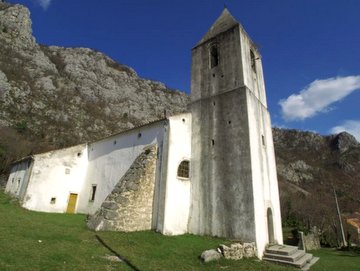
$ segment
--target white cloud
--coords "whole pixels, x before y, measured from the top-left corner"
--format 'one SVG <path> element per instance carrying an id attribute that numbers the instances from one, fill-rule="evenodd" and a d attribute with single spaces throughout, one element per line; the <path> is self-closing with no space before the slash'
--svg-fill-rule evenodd
<path id="1" fill-rule="evenodd" d="M 339 101 L 350 94 L 354 91 L 360 88 L 360 75 L 357 76 L 336 77 L 320 80 L 316 80 L 298 93 L 300 94 L 293 94 L 286 99 L 283 99 L 279 101 L 282 111 L 282 118 L 288 121 L 301 120 L 315 116 L 318 112 L 326 112 L 331 110 L 330 104 Z"/>
<path id="2" fill-rule="evenodd" d="M 45 10 L 47 10 L 47 9 L 51 3 L 52 0 L 37 0 L 41 7 Z"/>
<path id="3" fill-rule="evenodd" d="M 346 120 L 348 121 L 344 121 L 341 125 L 333 127 L 330 131 L 330 133 L 335 134 L 345 131 L 351 134 L 360 142 L 360 120 Z"/>

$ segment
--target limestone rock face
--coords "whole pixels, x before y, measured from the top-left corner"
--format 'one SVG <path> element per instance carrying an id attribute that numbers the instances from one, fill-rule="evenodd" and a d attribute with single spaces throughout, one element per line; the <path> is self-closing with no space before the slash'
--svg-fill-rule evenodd
<path id="1" fill-rule="evenodd" d="M 35 44 L 35 40 L 32 35 L 32 23 L 30 19 L 30 13 L 28 9 L 20 5 L 12 5 L 5 3 L 0 3 L 0 30 L 2 33 L 1 35 L 4 40 L 9 42 L 13 41 L 15 44 L 12 45 L 25 47 L 30 46 Z"/>
<path id="2" fill-rule="evenodd" d="M 342 213 L 352 213 L 359 209 L 358 197 L 360 190 L 360 145 L 353 136 L 347 133 L 341 133 L 337 135 L 324 136 L 311 132 L 273 128 L 273 134 L 279 184 L 282 219 L 284 224 L 294 225 L 294 221 L 307 226 L 309 231 L 313 226 L 317 226 L 321 239 L 331 245 L 336 244 L 337 233 L 327 226 L 337 219 L 334 209 L 334 201 L 333 186 L 337 192 L 339 203 Z"/>
<path id="3" fill-rule="evenodd" d="M 359 146 L 359 142 L 357 141 L 355 137 L 350 134 L 346 132 L 342 132 L 335 136 L 334 137 L 332 141 L 334 147 L 340 151 L 340 153 L 343 153 L 352 148 Z"/>
<path id="4" fill-rule="evenodd" d="M 285 177 L 288 181 L 296 184 L 300 184 L 302 182 L 311 181 L 313 180 L 313 176 L 311 172 L 312 168 L 312 167 L 308 165 L 302 160 L 298 160 L 294 162 L 284 166 L 283 164 L 278 165 L 278 169 L 279 173 L 280 174 Z"/>
<path id="5" fill-rule="evenodd" d="M 35 140 L 57 147 L 62 147 L 90 141 L 162 118 L 166 115 L 172 115 L 186 111 L 189 96 L 179 91 L 170 90 L 162 83 L 139 78 L 134 70 L 124 65 L 118 63 L 102 53 L 86 48 L 65 48 L 54 46 L 45 46 L 37 44 L 32 34 L 30 14 L 28 9 L 20 5 L 13 5 L 0 2 L 0 125 L 20 127 Z"/>
<path id="6" fill-rule="evenodd" d="M 155 180 L 155 176 L 157 156 L 157 148 L 155 145 L 147 148 L 141 153 L 115 187 L 112 192 L 105 200 L 98 211 L 89 219 L 88 224 L 89 228 L 99 231 L 100 230 L 123 231 L 127 232 L 131 231 L 148 230 L 152 229 L 152 220 Z"/>

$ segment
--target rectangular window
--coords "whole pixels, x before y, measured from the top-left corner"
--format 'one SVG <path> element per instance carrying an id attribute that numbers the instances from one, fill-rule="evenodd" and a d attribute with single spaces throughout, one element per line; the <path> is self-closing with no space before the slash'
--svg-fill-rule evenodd
<path id="1" fill-rule="evenodd" d="M 20 185 L 21 181 L 22 180 L 18 179 L 16 185 L 16 191 L 17 193 L 20 189 Z"/>
<path id="2" fill-rule="evenodd" d="M 210 68 L 214 68 L 214 67 L 218 66 L 219 62 L 219 55 L 217 45 L 213 44 L 210 48 Z"/>
<path id="3" fill-rule="evenodd" d="M 91 192 L 91 196 L 89 200 L 89 201 L 93 202 L 91 201 L 94 201 L 97 187 L 97 185 L 92 185 Z"/>
<path id="4" fill-rule="evenodd" d="M 50 204 L 55 204 L 56 202 L 56 198 L 54 197 L 52 197 L 50 201 Z"/>
<path id="5" fill-rule="evenodd" d="M 255 72 L 256 74 L 256 60 L 254 52 L 251 50 L 250 50 L 251 66 L 251 67 L 254 73 Z"/>

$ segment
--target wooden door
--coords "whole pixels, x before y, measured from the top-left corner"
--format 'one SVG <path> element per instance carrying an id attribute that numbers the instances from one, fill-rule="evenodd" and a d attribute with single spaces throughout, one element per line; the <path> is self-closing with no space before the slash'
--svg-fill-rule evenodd
<path id="1" fill-rule="evenodd" d="M 70 193 L 68 204 L 66 212 L 69 213 L 75 213 L 75 210 L 77 199 L 78 194 L 72 193 Z"/>

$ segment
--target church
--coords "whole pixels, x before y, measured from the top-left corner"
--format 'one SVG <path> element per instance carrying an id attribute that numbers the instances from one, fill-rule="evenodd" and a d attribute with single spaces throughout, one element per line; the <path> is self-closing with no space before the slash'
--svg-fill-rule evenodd
<path id="1" fill-rule="evenodd" d="M 283 244 L 278 185 L 270 117 L 268 112 L 260 53 L 240 23 L 235 19 L 226 8 L 192 51 L 191 86 L 191 99 L 188 113 L 168 117 L 97 141 L 26 157 L 14 163 L 5 191 L 18 198 L 24 208 L 41 212 L 76 213 L 89 214 L 88 226 L 95 230 L 113 230 L 124 231 L 155 230 L 164 234 L 173 235 L 188 233 L 215 236 L 255 243 L 258 257 L 262 258 L 265 248 L 269 244 Z"/>

